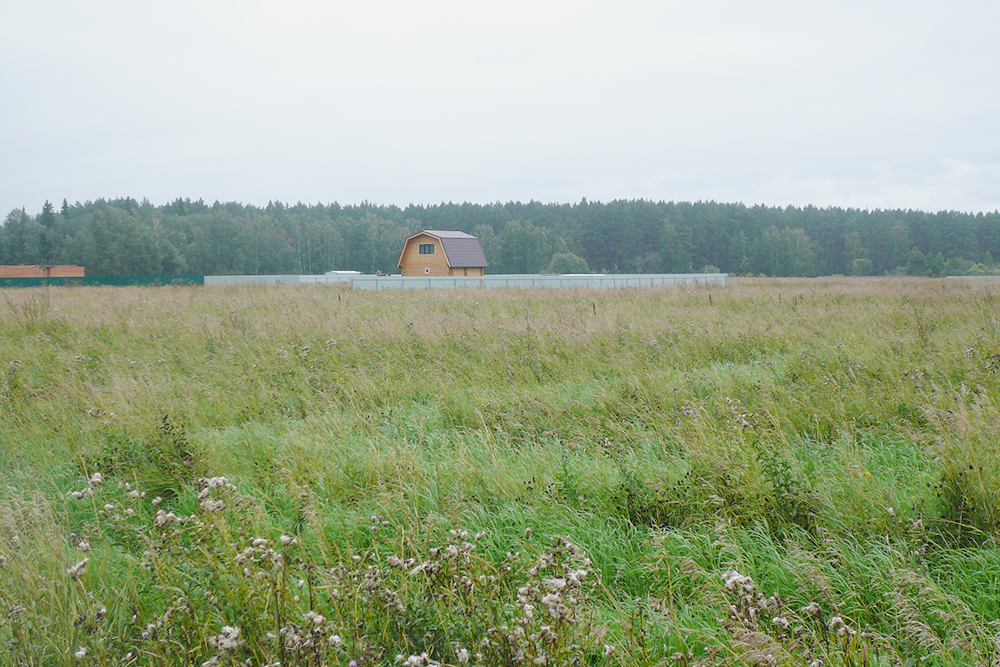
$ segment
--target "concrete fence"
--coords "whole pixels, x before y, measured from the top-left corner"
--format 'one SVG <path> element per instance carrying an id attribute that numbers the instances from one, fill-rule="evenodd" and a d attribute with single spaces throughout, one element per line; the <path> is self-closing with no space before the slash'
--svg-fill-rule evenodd
<path id="1" fill-rule="evenodd" d="M 568 275 L 516 274 L 460 277 L 386 276 L 362 275 L 297 275 L 247 276 L 205 276 L 205 285 L 241 284 L 331 284 L 348 285 L 353 289 L 379 290 L 384 289 L 450 289 L 461 288 L 470 289 L 493 288 L 629 288 L 684 285 L 723 286 L 727 284 L 728 274 L 717 273 L 713 274 L 590 274 Z"/>

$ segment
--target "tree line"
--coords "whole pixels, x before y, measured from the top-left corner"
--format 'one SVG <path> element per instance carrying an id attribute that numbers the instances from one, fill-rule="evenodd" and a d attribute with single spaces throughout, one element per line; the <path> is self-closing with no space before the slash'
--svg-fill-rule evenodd
<path id="1" fill-rule="evenodd" d="M 365 273 L 394 272 L 405 237 L 424 229 L 460 230 L 478 236 L 490 265 L 486 273 L 659 273 L 724 272 L 737 275 L 795 276 L 908 274 L 929 276 L 1000 273 L 1000 213 L 939 212 L 752 206 L 711 202 L 660 202 L 636 200 L 566 204 L 521 203 L 412 205 L 405 207 L 364 203 L 354 205 L 269 203 L 266 207 L 179 199 L 162 206 L 127 198 L 70 204 L 64 199 L 60 208 L 47 201 L 34 217 L 21 208 L 9 212 L 0 228 L 0 264 L 77 264 L 85 267 L 88 275 L 144 275 L 317 274 L 332 270 L 357 270 Z"/>

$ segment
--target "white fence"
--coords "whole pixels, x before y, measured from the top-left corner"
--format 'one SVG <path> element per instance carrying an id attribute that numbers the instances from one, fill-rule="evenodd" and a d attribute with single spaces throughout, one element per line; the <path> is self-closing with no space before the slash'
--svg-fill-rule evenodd
<path id="1" fill-rule="evenodd" d="M 242 284 L 349 284 L 352 289 L 377 290 L 381 289 L 528 288 L 626 288 L 687 285 L 716 286 L 727 286 L 728 274 L 716 273 L 712 274 L 605 274 L 565 275 L 516 274 L 465 277 L 382 276 L 364 275 L 356 276 L 328 275 L 218 276 L 205 276 L 205 285 Z"/>

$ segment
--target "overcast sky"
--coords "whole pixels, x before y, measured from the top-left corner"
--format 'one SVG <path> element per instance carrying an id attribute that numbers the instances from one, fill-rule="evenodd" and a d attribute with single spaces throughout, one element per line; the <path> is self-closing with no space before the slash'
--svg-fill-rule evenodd
<path id="1" fill-rule="evenodd" d="M 425 0 L 281 1 L 0 0 L 0 216 L 21 205 L 34 215 L 44 203 L 130 196 L 162 205 L 178 197 L 263 204 L 270 200 L 386 204 L 513 201 L 571 202 L 631 198 L 928 210 L 993 211 L 1000 206 L 1000 3 L 989 0 L 838 1 L 834 2 L 507 0 L 496 2 Z"/>

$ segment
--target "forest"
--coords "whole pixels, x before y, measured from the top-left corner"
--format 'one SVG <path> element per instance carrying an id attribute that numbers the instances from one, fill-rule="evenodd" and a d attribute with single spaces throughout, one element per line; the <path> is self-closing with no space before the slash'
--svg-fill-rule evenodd
<path id="1" fill-rule="evenodd" d="M 568 204 L 531 202 L 392 206 L 365 202 L 353 205 L 269 203 L 266 207 L 185 199 L 159 206 L 127 197 L 56 206 L 48 201 L 34 217 L 21 208 L 9 212 L 0 228 L 0 264 L 75 264 L 85 266 L 88 275 L 183 275 L 317 274 L 332 270 L 357 270 L 365 273 L 394 272 L 404 238 L 422 229 L 460 230 L 478 236 L 490 265 L 486 273 L 659 273 L 723 272 L 736 275 L 785 276 L 858 275 L 988 275 L 1000 273 L 1000 212 L 976 213 L 767 206 L 736 203 L 624 200 Z"/>

